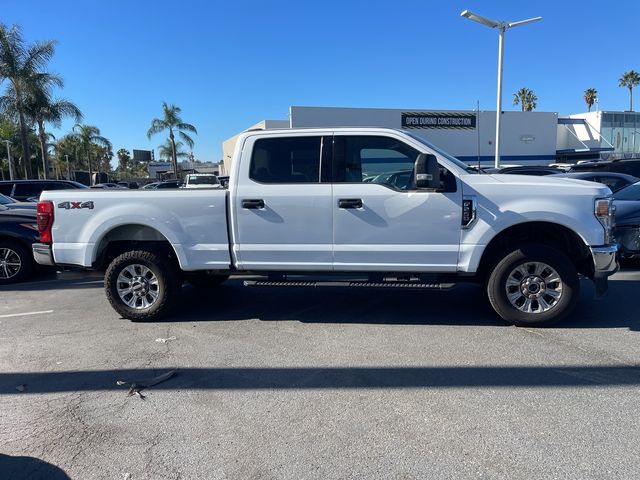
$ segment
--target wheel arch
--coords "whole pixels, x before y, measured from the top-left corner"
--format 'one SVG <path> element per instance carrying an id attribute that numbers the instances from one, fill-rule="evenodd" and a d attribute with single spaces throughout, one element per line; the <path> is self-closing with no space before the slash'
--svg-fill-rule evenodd
<path id="1" fill-rule="evenodd" d="M 497 233 L 486 246 L 482 254 L 477 272 L 479 279 L 485 279 L 497 261 L 501 258 L 501 254 L 506 252 L 513 248 L 526 243 L 540 244 L 556 248 L 566 254 L 574 264 L 578 272 L 589 277 L 593 276 L 593 263 L 591 257 L 591 252 L 586 242 L 580 235 L 570 228 L 557 223 L 545 221 L 529 221 L 510 226 Z"/>
<path id="2" fill-rule="evenodd" d="M 175 259 L 180 266 L 181 262 L 179 253 L 165 235 L 155 228 L 147 225 L 141 224 L 130 223 L 116 226 L 105 232 L 96 244 L 93 266 L 100 269 L 106 266 L 110 260 L 114 258 L 128 250 L 151 250 L 165 254 Z"/>

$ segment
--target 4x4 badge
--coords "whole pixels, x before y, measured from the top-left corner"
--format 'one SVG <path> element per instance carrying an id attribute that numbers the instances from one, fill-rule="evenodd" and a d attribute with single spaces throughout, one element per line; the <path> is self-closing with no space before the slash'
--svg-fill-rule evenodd
<path id="1" fill-rule="evenodd" d="M 67 210 L 72 209 L 93 209 L 94 205 L 93 201 L 88 201 L 84 202 L 63 202 L 58 204 L 58 208 L 62 208 Z"/>

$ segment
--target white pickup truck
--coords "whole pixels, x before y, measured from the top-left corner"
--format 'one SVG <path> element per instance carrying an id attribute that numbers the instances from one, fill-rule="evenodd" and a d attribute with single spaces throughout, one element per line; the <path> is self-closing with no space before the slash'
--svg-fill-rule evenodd
<path id="1" fill-rule="evenodd" d="M 492 175 L 472 173 L 465 164 L 405 131 L 379 128 L 330 128 L 251 131 L 240 136 L 235 149 L 229 189 L 99 191 L 95 190 L 43 191 L 37 208 L 41 241 L 32 247 L 38 264 L 106 268 L 105 291 L 114 309 L 126 319 L 151 321 L 166 313 L 178 299 L 183 279 L 197 286 L 216 286 L 235 273 L 251 273 L 259 279 L 245 282 L 253 286 L 341 286 L 383 288 L 446 289 L 462 281 L 482 283 L 495 312 L 506 321 L 519 325 L 545 325 L 567 316 L 578 300 L 580 274 L 595 281 L 597 296 L 607 291 L 607 278 L 617 270 L 617 247 L 611 240 L 612 215 L 611 192 L 606 186 L 577 180 L 510 175 Z"/>

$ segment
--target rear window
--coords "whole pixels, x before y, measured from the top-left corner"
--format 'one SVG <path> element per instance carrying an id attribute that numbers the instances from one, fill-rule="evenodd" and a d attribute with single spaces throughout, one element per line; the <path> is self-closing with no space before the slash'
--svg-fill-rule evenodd
<path id="1" fill-rule="evenodd" d="M 12 193 L 13 188 L 13 184 L 11 183 L 7 183 L 5 184 L 0 184 L 0 193 L 4 195 L 10 196 Z"/>

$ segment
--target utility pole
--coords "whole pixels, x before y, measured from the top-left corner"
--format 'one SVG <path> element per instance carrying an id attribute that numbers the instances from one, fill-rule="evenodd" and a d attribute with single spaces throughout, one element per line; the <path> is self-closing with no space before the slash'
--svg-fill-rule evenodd
<path id="1" fill-rule="evenodd" d="M 10 180 L 14 180 L 13 168 L 10 147 L 11 143 L 9 140 L 5 140 L 7 151 L 9 168 L 9 172 Z"/>

